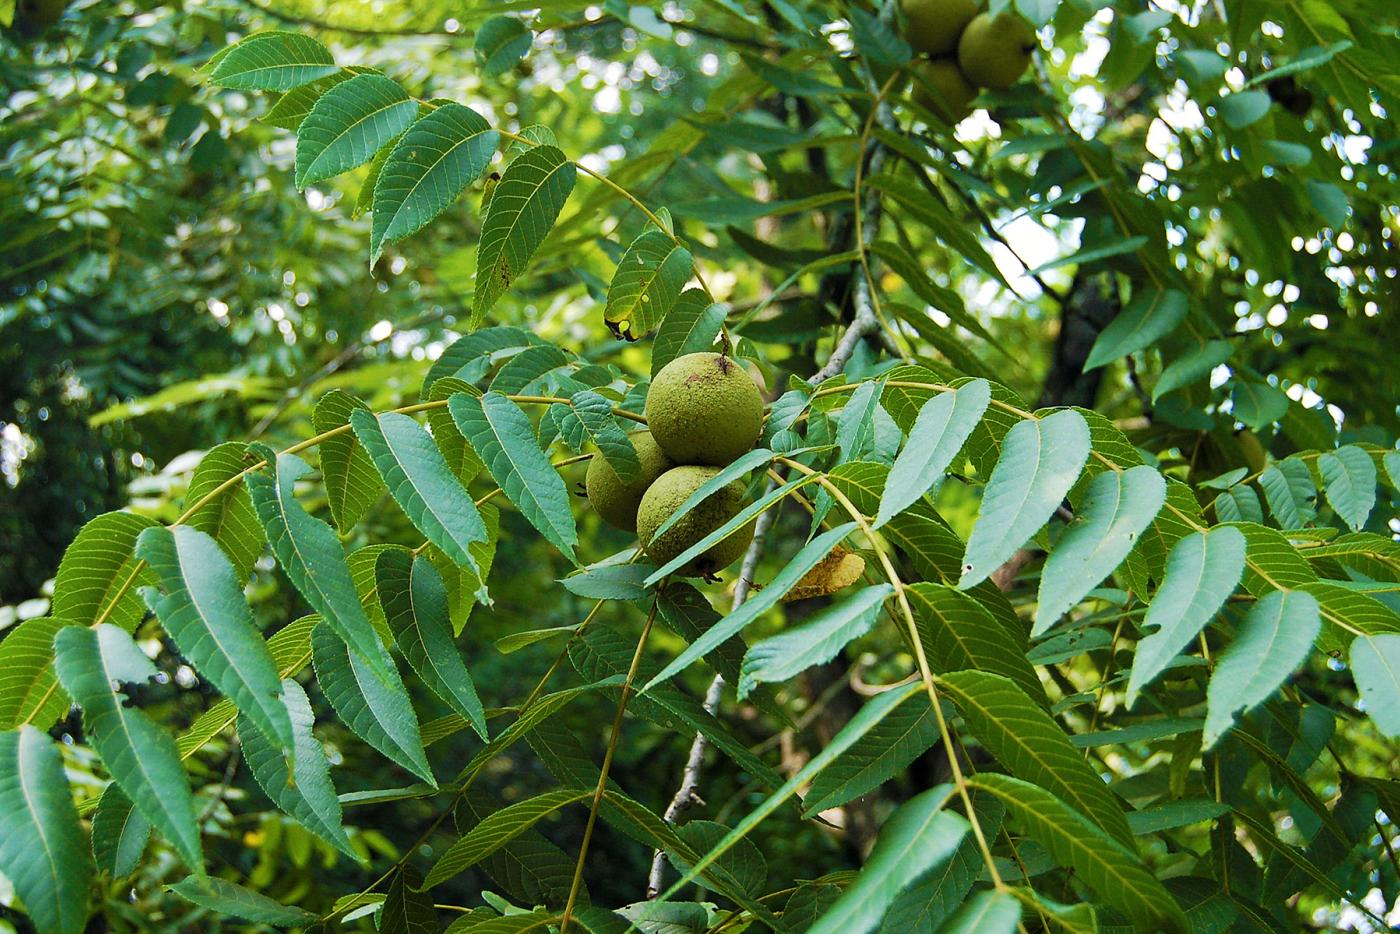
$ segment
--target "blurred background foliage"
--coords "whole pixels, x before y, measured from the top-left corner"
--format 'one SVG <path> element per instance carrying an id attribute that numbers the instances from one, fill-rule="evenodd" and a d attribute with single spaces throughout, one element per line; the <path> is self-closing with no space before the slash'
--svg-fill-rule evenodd
<path id="1" fill-rule="evenodd" d="M 809 84 L 842 73 L 863 4 L 670 2 L 660 6 L 414 2 L 22 0 L 0 40 L 0 627 L 46 611 L 44 592 L 65 546 L 85 520 L 120 505 L 171 520 L 200 453 L 222 440 L 261 437 L 282 445 L 310 436 L 313 399 L 341 387 L 381 410 L 410 398 L 468 310 L 479 212 L 467 200 L 366 269 L 369 222 L 355 210 L 362 172 L 296 192 L 291 135 L 258 119 L 269 105 L 258 96 L 209 88 L 198 70 L 227 43 L 262 27 L 312 31 L 342 62 L 383 68 L 419 98 L 452 97 L 505 124 L 553 126 L 567 151 L 675 214 L 718 296 L 742 312 L 771 299 L 751 328 L 771 390 L 811 373 L 846 310 L 850 279 L 826 271 L 784 280 L 849 237 L 850 203 L 822 196 L 849 187 L 859 118 Z M 967 196 L 952 209 L 991 252 L 1010 289 L 915 223 L 893 219 L 890 230 L 938 284 L 955 290 L 1006 352 L 953 327 L 926 354 L 968 372 L 988 372 L 1029 400 L 1096 407 L 1154 456 L 1200 480 L 1337 439 L 1396 443 L 1396 240 L 1399 212 L 1395 7 L 1387 0 L 1151 3 L 1068 0 L 1059 6 L 1035 82 L 982 99 L 989 107 L 958 127 L 946 169 Z M 593 358 L 646 374 L 646 349 L 614 340 L 599 311 L 612 263 L 646 220 L 598 185 L 582 188 L 523 283 L 493 314 Z M 316 911 L 374 878 L 269 808 L 224 737 L 196 761 L 211 857 L 274 898 Z M 501 655 L 491 644 L 514 631 L 576 624 L 589 605 L 552 584 L 567 568 L 508 510 L 492 584 L 496 607 L 473 616 L 466 652 L 488 708 L 518 702 L 558 649 L 548 642 Z M 1083 377 L 1083 321 L 1116 313 L 1156 268 L 1191 282 L 1192 318 L 1154 354 Z M 798 764 L 856 704 L 848 672 L 817 670 L 787 702 L 796 729 L 750 707 L 731 724 L 745 742 Z M 103 914 L 112 930 L 222 930 L 222 923 L 161 891 L 175 859 L 148 860 L 137 878 L 110 884 Z M 877 819 L 853 810 L 842 830 L 795 824 L 792 835 L 763 841 L 771 879 L 807 878 L 859 861 Z M 616 766 L 626 784 L 646 805 L 664 809 L 686 750 L 655 727 L 630 731 Z M 357 849 L 397 856 L 433 815 L 422 800 L 366 804 L 346 813 Z M 497 9 L 539 5 L 531 54 L 488 79 L 474 49 L 473 32 Z M 600 829 L 590 876 L 610 904 L 634 898 L 650 855 Z M 385 764 L 330 719 L 317 731 L 332 749 L 342 792 L 385 786 Z M 1213 337 L 1233 347 L 1230 370 L 1154 401 L 1148 394 L 1163 370 Z M 172 650 L 162 652 L 167 725 L 186 726 L 207 704 L 207 690 Z M 523 747 L 491 767 L 491 795 L 518 800 L 551 784 L 545 769 Z M 250 590 L 267 626 L 301 615 L 305 607 L 264 558 Z M 705 780 L 706 818 L 732 821 L 756 793 L 742 774 L 719 769 Z M 595 741 L 607 717 L 602 700 L 573 706 L 550 727 L 551 742 Z M 346 545 L 417 540 L 397 509 L 379 508 Z M 904 674 L 874 635 L 853 654 L 857 682 Z M 1395 768 L 1395 753 L 1359 728 L 1349 739 L 1366 774 Z M 1286 85 L 1247 87 L 1254 76 L 1331 48 Z M 625 537 L 584 516 L 584 536 L 597 556 L 625 547 Z M 493 885 L 474 869 L 438 891 L 448 901 Z M 965 531 L 976 499 L 950 490 L 943 514 Z M 566 852 L 577 850 L 579 825 L 559 822 L 545 831 Z M 68 760 L 75 783 L 101 787 L 79 746 Z M 926 304 L 889 271 L 881 285 L 908 307 Z M 1125 232 L 1151 235 L 1149 249 L 1119 251 Z M 1334 690 L 1323 670 L 1305 674 L 1304 689 Z M 459 733 L 447 758 L 467 758 L 473 741 Z M 873 365 L 879 348 L 867 347 L 850 369 Z M 422 718 L 445 712 L 423 692 Z M 1394 867 L 1378 884 L 1394 902 Z M 805 535 L 805 518 L 788 514 L 793 536 Z M 1087 671 L 1111 661 L 1085 654 Z M 676 650 L 657 638 L 657 659 Z"/>

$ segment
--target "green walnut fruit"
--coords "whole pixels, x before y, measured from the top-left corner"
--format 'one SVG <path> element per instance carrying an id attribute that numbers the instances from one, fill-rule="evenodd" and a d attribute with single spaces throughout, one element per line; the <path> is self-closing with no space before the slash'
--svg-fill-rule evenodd
<path id="1" fill-rule="evenodd" d="M 968 82 L 955 62 L 947 58 L 923 63 L 917 66 L 914 85 L 914 100 L 950 124 L 956 124 L 972 112 L 971 102 L 978 95 L 978 89 Z"/>
<path id="2" fill-rule="evenodd" d="M 629 434 L 642 469 L 631 483 L 624 483 L 605 458 L 596 455 L 590 460 L 585 479 L 587 497 L 592 507 L 609 524 L 626 531 L 636 531 L 638 508 L 647 489 L 663 474 L 676 465 L 660 449 L 649 431 L 642 430 Z"/>
<path id="3" fill-rule="evenodd" d="M 1035 34 L 1025 22 L 1015 15 L 1003 13 L 995 17 L 983 12 L 975 17 L 964 30 L 958 44 L 957 57 L 959 66 L 968 81 L 977 86 L 999 89 L 1008 88 L 1019 80 L 1030 66 L 1032 54 L 1037 47 Z"/>
<path id="4" fill-rule="evenodd" d="M 639 538 L 648 557 L 659 566 L 671 560 L 734 517 L 741 510 L 745 487 L 741 481 L 734 481 L 709 496 L 658 537 L 655 532 L 699 487 L 719 473 L 719 468 L 703 466 L 680 466 L 667 471 L 652 484 L 643 497 L 637 516 L 637 527 Z M 731 564 L 742 555 L 753 537 L 754 523 L 750 522 L 734 531 L 683 566 L 677 573 L 687 576 L 710 576 Z"/>
<path id="5" fill-rule="evenodd" d="M 915 51 L 934 56 L 948 55 L 955 50 L 960 36 L 967 25 L 978 13 L 978 0 L 903 0 L 902 7 L 906 23 L 905 38 Z"/>
<path id="6" fill-rule="evenodd" d="M 645 405 L 645 413 L 651 433 L 664 452 L 678 464 L 724 466 L 754 447 L 763 425 L 763 402 L 759 390 L 747 371 L 736 361 L 719 353 L 699 352 L 678 357 L 664 366 L 652 381 Z"/>

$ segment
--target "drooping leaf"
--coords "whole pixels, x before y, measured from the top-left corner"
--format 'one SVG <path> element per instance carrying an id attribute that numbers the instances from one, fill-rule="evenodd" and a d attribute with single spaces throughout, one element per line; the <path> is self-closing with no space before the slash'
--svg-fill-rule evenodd
<path id="1" fill-rule="evenodd" d="M 1350 662 L 1359 693 L 1366 706 L 1366 711 L 1382 733 L 1393 739 L 1400 736 L 1400 634 L 1383 634 L 1375 636 L 1359 636 L 1353 641 L 1350 651 Z"/>
<path id="2" fill-rule="evenodd" d="M 936 934 L 1009 934 L 1016 930 L 1021 916 L 1020 903 L 1010 894 L 992 889 L 988 889 L 975 894 L 938 928 Z"/>
<path id="3" fill-rule="evenodd" d="M 820 773 L 816 777 L 803 800 L 804 816 L 809 817 L 828 809 L 838 807 L 875 789 L 905 768 L 939 740 L 937 719 L 931 705 L 905 704 L 896 709 Z"/>
<path id="4" fill-rule="evenodd" d="M 939 683 L 962 712 L 969 729 L 985 747 L 1017 777 L 1046 789 L 1096 823 L 1103 831 L 1124 845 L 1131 846 L 1132 837 L 1121 805 L 1051 716 L 1010 680 L 988 672 L 962 671 L 939 676 Z"/>
<path id="5" fill-rule="evenodd" d="M 422 887 L 429 889 L 467 869 L 534 826 L 541 819 L 569 805 L 592 797 L 594 790 L 566 788 L 547 792 L 504 808 L 486 817 L 467 834 L 453 843 L 433 865 Z"/>
<path id="6" fill-rule="evenodd" d="M 903 449 L 891 467 L 875 524 L 877 529 L 908 507 L 941 481 L 977 425 L 990 402 L 990 385 L 984 380 L 974 380 L 953 391 L 935 396 L 922 407 Z"/>
<path id="7" fill-rule="evenodd" d="M 111 783 L 103 792 L 92 818 L 92 850 L 98 870 L 107 873 L 115 879 L 124 878 L 135 869 L 150 837 L 151 825 L 115 783 Z"/>
<path id="8" fill-rule="evenodd" d="M 797 626 L 753 645 L 745 657 L 737 690 L 741 701 L 758 683 L 786 681 L 811 666 L 825 663 L 835 657 L 847 643 L 867 633 L 874 624 L 884 601 L 893 593 L 893 587 L 886 583 L 867 587 L 823 609 Z"/>
<path id="9" fill-rule="evenodd" d="M 23 622 L 9 631 L 0 644 L 0 729 L 10 730 L 28 723 L 45 730 L 68 709 L 71 703 L 67 693 L 58 683 L 53 670 L 53 638 L 59 630 L 75 623 L 60 617 L 36 617 Z"/>
<path id="10" fill-rule="evenodd" d="M 112 688 L 113 683 L 144 683 L 157 675 L 155 667 L 126 632 L 108 623 L 92 628 L 69 626 L 55 635 L 55 666 L 59 681 L 82 709 L 86 735 L 121 789 L 147 819 L 166 837 L 189 867 L 203 874 L 203 857 L 193 798 L 174 740 L 138 708 L 128 705 Z"/>
<path id="11" fill-rule="evenodd" d="M 1185 536 L 1174 545 L 1168 557 L 1165 576 L 1147 611 L 1142 626 L 1150 634 L 1138 643 L 1127 688 L 1127 705 L 1133 706 L 1139 693 L 1156 678 L 1218 612 L 1238 584 L 1245 565 L 1246 543 L 1240 531 L 1227 525 Z"/>
<path id="12" fill-rule="evenodd" d="M 421 873 L 412 864 L 404 864 L 394 876 L 379 914 L 379 931 L 383 934 L 435 934 L 441 929 L 432 897 L 420 889 L 422 881 Z"/>
<path id="13" fill-rule="evenodd" d="M 492 16 L 478 27 L 474 42 L 474 54 L 486 78 L 496 78 L 505 73 L 529 52 L 534 38 L 533 32 L 518 18 L 505 16 Z"/>
<path id="14" fill-rule="evenodd" d="M 280 748 L 289 751 L 292 746 L 292 725 L 279 695 L 282 685 L 273 659 L 257 628 L 234 569 L 214 539 L 190 526 L 178 526 L 171 529 L 156 527 L 143 531 L 137 541 L 137 555 L 146 561 L 158 578 L 164 595 L 152 588 L 145 591 L 146 599 L 179 649 L 193 667 L 233 701 L 249 720 Z"/>
<path id="15" fill-rule="evenodd" d="M 293 768 L 289 774 L 286 756 L 267 741 L 259 730 L 250 729 L 245 717 L 239 717 L 238 731 L 243 754 L 256 781 L 275 804 L 309 830 L 353 859 L 359 858 L 350 843 L 342 824 L 341 807 L 329 773 L 329 764 L 325 751 L 312 732 L 314 717 L 309 700 L 300 685 L 292 678 L 282 681 L 282 700 L 291 719 L 294 736 Z"/>
<path id="16" fill-rule="evenodd" d="M 651 373 L 653 377 L 669 362 L 679 356 L 709 350 L 724 324 L 728 306 L 712 302 L 703 290 L 692 288 L 681 293 L 669 313 L 661 322 L 652 341 Z"/>
<path id="17" fill-rule="evenodd" d="M 448 207 L 464 189 L 479 177 L 499 144 L 499 134 L 476 112 L 460 104 L 449 102 L 442 104 L 410 126 L 392 149 L 380 173 L 374 189 L 371 242 L 371 264 L 375 263 L 387 244 L 401 240 L 418 231 Z"/>
<path id="18" fill-rule="evenodd" d="M 152 519 L 120 511 L 102 514 L 85 524 L 65 551 L 55 576 L 52 615 L 86 627 L 100 620 L 131 632 L 146 612 L 138 592 L 139 586 L 155 582 L 153 576 L 135 556 L 135 543 L 140 532 L 157 524 Z"/>
<path id="19" fill-rule="evenodd" d="M 1209 750 L 1233 725 L 1237 717 L 1267 700 L 1307 656 L 1320 629 L 1319 605 L 1313 595 L 1300 591 L 1273 591 L 1257 601 L 1241 622 L 1234 640 L 1218 658 L 1208 686 L 1208 706 L 1202 747 Z"/>
<path id="20" fill-rule="evenodd" d="M 316 625 L 311 638 L 314 670 L 321 690 L 343 723 L 382 754 L 435 786 L 433 774 L 424 754 L 418 721 L 408 694 L 391 661 L 387 662 L 390 677 L 381 677 L 347 647 L 330 626 L 324 622 Z"/>
<path id="21" fill-rule="evenodd" d="M 1140 465 L 1124 471 L 1107 470 L 1094 477 L 1078 505 L 1075 519 L 1069 523 L 1047 559 L 1042 573 L 1031 637 L 1035 638 L 1046 631 L 1124 561 L 1164 504 L 1167 484 L 1155 467 Z"/>
<path id="22" fill-rule="evenodd" d="M 232 562 L 240 582 L 246 582 L 253 565 L 263 549 L 265 540 L 246 488 L 241 481 L 234 482 L 234 477 L 240 477 L 248 465 L 245 459 L 247 446 L 240 442 L 226 442 L 209 450 L 194 471 L 185 497 L 186 509 L 190 509 L 199 503 L 204 502 L 184 523 L 214 538 Z"/>
<path id="23" fill-rule="evenodd" d="M 1318 458 L 1318 468 L 1324 479 L 1327 498 L 1333 509 L 1353 531 L 1360 531 L 1375 506 L 1377 473 L 1374 462 L 1367 450 L 1355 445 L 1347 445 L 1325 453 Z"/>
<path id="24" fill-rule="evenodd" d="M 211 75 L 212 82 L 223 87 L 247 90 L 287 91 L 335 73 L 339 70 L 330 52 L 320 43 L 306 35 L 288 32 L 277 32 L 268 34 L 255 35 L 233 47 L 218 63 Z"/>
<path id="25" fill-rule="evenodd" d="M 640 339 L 663 321 L 670 312 L 691 274 L 691 252 L 662 230 L 650 229 L 641 234 L 629 247 L 619 263 L 609 286 L 604 318 L 611 331 L 630 340 Z"/>
<path id="26" fill-rule="evenodd" d="M 779 602 L 784 593 L 856 528 L 855 522 L 848 522 L 824 533 L 805 545 L 763 590 L 752 596 L 738 608 L 712 627 L 695 641 L 643 687 L 641 694 L 669 679 L 746 627 L 750 623 Z"/>
<path id="27" fill-rule="evenodd" d="M 1314 501 L 1317 493 L 1307 466 L 1300 460 L 1290 457 L 1266 467 L 1260 474 L 1258 482 L 1269 508 L 1281 529 L 1300 529 L 1315 519 Z"/>
<path id="28" fill-rule="evenodd" d="M 280 565 L 301 594 L 322 617 L 328 626 L 351 648 L 356 657 L 387 684 L 397 683 L 397 674 L 356 593 L 340 542 L 329 526 L 307 514 L 294 497 L 294 482 L 311 470 L 306 463 L 293 454 L 277 454 L 259 444 L 251 450 L 274 467 L 275 477 L 264 469 L 248 474 L 247 482 L 256 509 Z"/>
<path id="29" fill-rule="evenodd" d="M 353 432 L 347 430 L 323 440 L 319 446 L 321 471 L 327 499 L 336 528 L 344 534 L 359 523 L 383 492 L 384 486 L 368 454 Z M 313 424 L 318 434 L 347 427 L 354 411 L 370 411 L 363 401 L 341 389 L 334 389 L 318 398 L 313 413 Z"/>
<path id="30" fill-rule="evenodd" d="M 199 877 L 191 876 L 168 886 L 169 890 L 194 904 L 214 912 L 216 916 L 230 916 L 256 923 L 282 927 L 302 926 L 316 920 L 316 916 L 298 907 L 285 905 L 240 885 L 217 877 Z"/>
<path id="31" fill-rule="evenodd" d="M 350 418 L 355 435 L 369 455 L 393 496 L 415 527 L 459 566 L 477 570 L 471 545 L 487 542 L 487 530 L 471 496 L 452 472 L 430 435 L 412 418 L 404 414 L 389 412 L 376 416 L 365 410 L 357 410 Z M 477 598 L 485 600 L 484 588 Z"/>
<path id="32" fill-rule="evenodd" d="M 968 821 L 960 815 L 942 809 L 954 792 L 952 785 L 941 785 L 922 793 L 900 806 L 882 827 L 874 848 L 856 879 L 809 931 L 824 934 L 864 934 L 877 929 L 884 914 L 902 890 L 926 873 L 952 857 L 969 829 Z"/>
<path id="33" fill-rule="evenodd" d="M 451 396 L 449 407 L 454 420 L 505 495 L 537 529 L 569 559 L 576 563 L 577 532 L 568 492 L 561 477 L 537 443 L 533 423 L 515 403 L 500 393 L 488 392 L 479 399 L 465 393 Z"/>
<path id="34" fill-rule="evenodd" d="M 499 298 L 520 275 L 556 220 L 575 183 L 576 168 L 557 147 L 540 145 L 515 157 L 494 189 L 482 228 L 471 326 L 478 327 Z"/>
<path id="35" fill-rule="evenodd" d="M 1096 369 L 1127 355 L 1149 347 L 1175 330 L 1186 315 L 1189 307 L 1187 294 L 1178 290 L 1158 288 L 1141 292 L 1105 327 L 1096 340 L 1084 365 L 1085 371 Z"/>
<path id="36" fill-rule="evenodd" d="M 1048 521 L 1076 481 L 1090 450 L 1090 433 L 1082 415 L 1072 410 L 1061 410 L 1043 418 L 1020 421 L 1006 434 L 999 459 L 986 485 L 976 521 L 968 541 L 958 587 L 965 590 L 987 578 Z"/>
<path id="37" fill-rule="evenodd" d="M 1166 367 L 1153 390 L 1152 399 L 1154 403 L 1167 394 L 1203 379 L 1216 367 L 1224 363 L 1232 356 L 1234 349 L 1230 342 L 1222 340 L 1212 340 L 1187 352 Z"/>
<path id="38" fill-rule="evenodd" d="M 575 861 L 537 831 L 526 831 L 480 861 L 481 869 L 519 903 L 562 907 L 570 890 Z M 455 811 L 458 833 L 466 834 L 490 815 L 504 808 L 505 804 L 478 786 L 473 786 L 463 795 Z M 585 888 L 580 894 L 580 902 L 586 901 L 587 893 Z"/>
<path id="39" fill-rule="evenodd" d="M 418 112 L 418 105 L 396 81 L 379 74 L 362 74 L 337 84 L 320 97 L 300 125 L 297 132 L 295 182 L 298 189 L 338 175 L 369 161 L 383 146 L 396 138 L 412 123 Z"/>
<path id="40" fill-rule="evenodd" d="M 93 866 L 72 800 L 61 756 L 50 737 L 30 725 L 0 733 L 0 869 L 23 901 L 30 918 L 40 931 L 58 934 L 80 934 L 86 925 Z"/>
<path id="41" fill-rule="evenodd" d="M 1058 865 L 1073 869 L 1082 881 L 1109 905 L 1131 918 L 1142 930 L 1188 932 L 1191 928 L 1182 910 L 1161 884 L 1143 865 L 1136 853 L 1107 835 L 1088 819 L 1051 793 L 1029 782 L 1004 775 L 982 772 L 967 779 L 970 786 L 995 796 L 1029 835 L 1046 849 Z"/>
<path id="42" fill-rule="evenodd" d="M 637 453 L 626 431 L 622 429 L 613 413 L 613 402 L 593 390 L 584 389 L 574 394 L 570 400 L 570 407 L 587 436 L 597 447 L 601 455 L 620 480 L 625 484 L 633 482 L 640 473 L 641 467 Z"/>
<path id="43" fill-rule="evenodd" d="M 381 553 L 376 564 L 379 596 L 396 643 L 409 664 L 433 693 L 466 719 L 483 739 L 488 739 L 483 708 L 470 675 L 453 641 L 447 591 L 440 575 L 426 556 L 411 558 L 406 552 L 394 550 Z"/>

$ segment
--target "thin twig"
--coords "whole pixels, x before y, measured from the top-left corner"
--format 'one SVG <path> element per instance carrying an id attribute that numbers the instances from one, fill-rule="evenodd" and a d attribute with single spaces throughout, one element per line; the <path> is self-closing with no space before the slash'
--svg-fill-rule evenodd
<path id="1" fill-rule="evenodd" d="M 607 784 L 610 769 L 619 740 L 627 706 L 648 638 L 656 617 L 658 601 L 653 601 L 621 689 L 620 697 L 584 832 L 568 898 L 560 921 L 559 934 L 567 933 L 581 887 L 584 867 L 589 846 Z"/>

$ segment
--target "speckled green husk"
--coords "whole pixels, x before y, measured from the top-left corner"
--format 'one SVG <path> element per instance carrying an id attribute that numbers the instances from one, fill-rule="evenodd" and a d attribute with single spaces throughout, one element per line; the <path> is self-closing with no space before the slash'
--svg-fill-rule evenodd
<path id="1" fill-rule="evenodd" d="M 590 460 L 585 479 L 586 490 L 590 504 L 607 523 L 626 531 L 636 531 L 638 508 L 647 489 L 663 474 L 675 465 L 661 450 L 648 430 L 640 430 L 629 434 L 641 466 L 639 476 L 631 484 L 624 484 L 603 456 L 596 455 Z"/>
<path id="2" fill-rule="evenodd" d="M 736 480 L 704 500 L 659 537 L 653 540 L 654 533 L 681 505 L 693 492 L 719 472 L 719 468 L 699 466 L 683 466 L 667 471 L 646 491 L 638 513 L 638 534 L 647 556 L 659 566 L 669 561 L 729 520 L 741 510 L 745 486 Z M 686 576 L 705 576 L 714 574 L 731 564 L 743 554 L 753 536 L 754 522 L 741 527 L 682 567 L 677 573 Z"/>
<path id="3" fill-rule="evenodd" d="M 699 352 L 678 357 L 663 367 L 651 383 L 644 411 L 652 434 L 664 452 L 678 464 L 724 466 L 754 447 L 762 427 L 763 401 L 756 385 L 745 369 L 731 358 L 713 352 Z"/>

